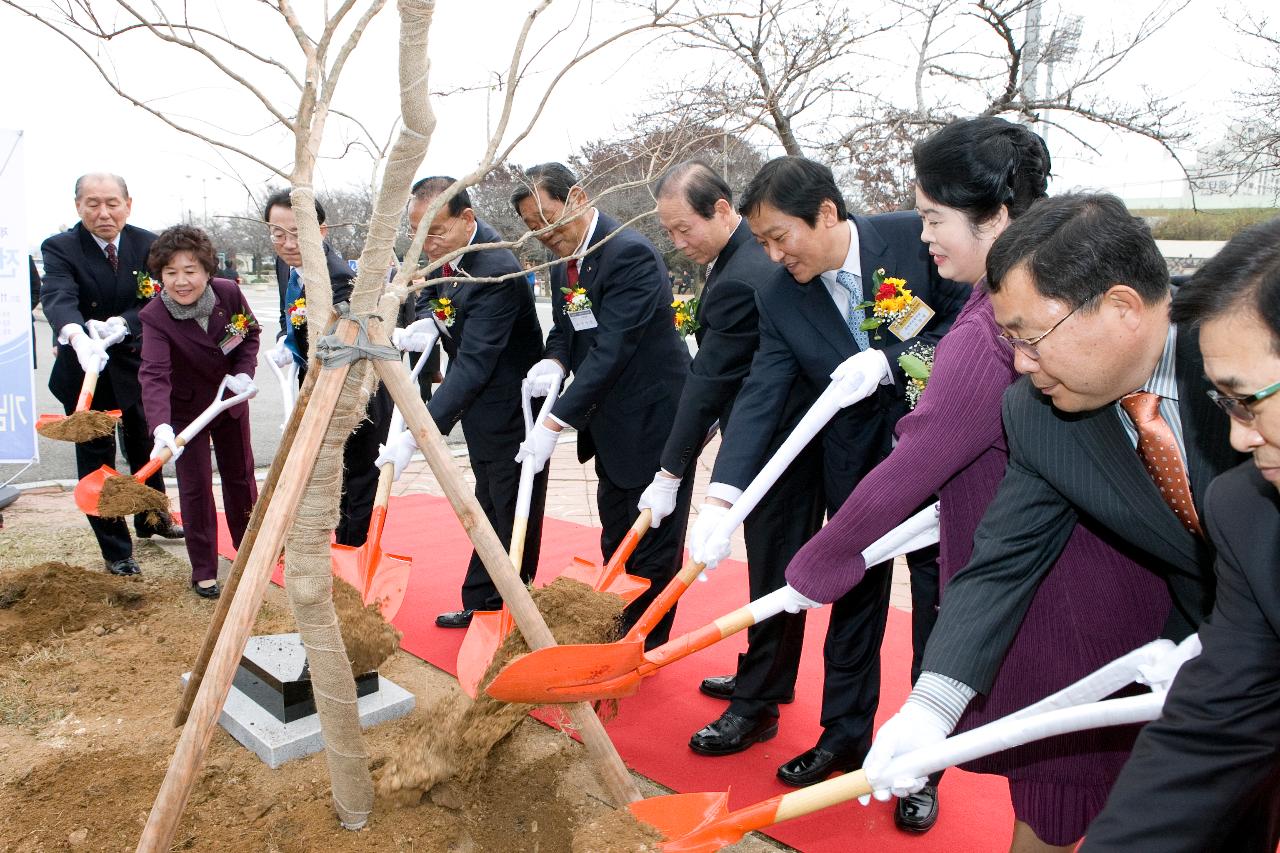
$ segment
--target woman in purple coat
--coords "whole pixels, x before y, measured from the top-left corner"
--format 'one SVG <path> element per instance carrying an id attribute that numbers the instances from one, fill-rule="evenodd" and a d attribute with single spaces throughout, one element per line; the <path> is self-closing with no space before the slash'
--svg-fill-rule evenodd
<path id="1" fill-rule="evenodd" d="M 985 286 L 986 252 L 1008 223 L 1045 195 L 1051 159 L 1041 138 L 1024 127 L 995 117 L 955 121 L 915 146 L 916 206 L 924 222 L 922 235 L 943 278 L 976 283 L 971 298 L 936 349 L 932 373 L 914 411 L 898 423 L 898 441 L 891 455 L 865 478 L 826 527 L 799 551 L 785 572 L 788 582 L 801 593 L 819 602 L 833 601 L 859 582 L 865 570 L 860 551 L 901 522 L 934 493 L 940 496 L 940 580 L 945 598 L 947 581 L 967 565 L 976 529 L 1004 474 L 1008 453 L 1002 429 L 1001 404 L 1004 391 L 1016 378 L 1012 348 L 1000 335 Z M 1037 592 L 989 694 L 971 702 L 956 731 L 972 728 L 1029 705 L 1158 636 L 1171 603 L 1162 581 L 1104 542 L 1099 533 L 1080 524 Z M 1015 817 L 1012 851 L 1071 850 L 1100 809 L 1133 744 L 1136 728 L 1084 732 L 1041 741 L 973 762 L 966 769 L 1008 776 Z"/>
<path id="2" fill-rule="evenodd" d="M 149 274 L 163 283 L 161 293 L 138 313 L 142 326 L 142 366 L 140 372 L 144 408 L 155 442 L 152 458 L 165 446 L 173 452 L 194 592 L 204 598 L 218 598 L 216 509 L 213 496 L 210 442 L 217 457 L 227 524 L 238 548 L 257 496 L 247 402 L 222 413 L 181 448 L 174 437 L 212 404 L 225 377 L 229 393 L 239 394 L 251 387 L 261 331 L 239 287 L 233 281 L 211 278 L 217 268 L 212 243 L 201 229 L 181 224 L 165 230 L 152 245 L 148 258 Z"/>

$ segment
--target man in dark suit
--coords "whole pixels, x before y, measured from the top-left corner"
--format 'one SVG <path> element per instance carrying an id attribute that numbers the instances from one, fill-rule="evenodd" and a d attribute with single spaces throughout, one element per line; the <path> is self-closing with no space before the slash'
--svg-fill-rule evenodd
<path id="1" fill-rule="evenodd" d="M 890 453 L 895 422 L 906 413 L 905 380 L 896 357 L 914 342 L 935 343 L 947 329 L 968 296 L 969 288 L 941 279 L 920 239 L 921 221 L 913 212 L 850 218 L 829 169 L 805 158 L 784 157 L 768 162 L 752 180 L 739 207 L 770 258 L 786 267 L 757 290 L 760 345 L 734 410 L 699 517 L 690 536 L 690 555 L 712 566 L 728 554 L 728 539 L 716 531 L 719 521 L 767 460 L 771 437 L 778 432 L 788 396 L 797 379 L 821 390 L 834 378 L 847 392 L 843 408 L 823 431 L 823 495 L 827 512 L 834 514 L 861 478 Z M 887 617 L 892 565 L 886 562 L 869 570 L 868 579 L 834 603 L 824 650 L 823 733 L 815 747 L 780 766 L 777 776 L 790 785 L 810 785 L 835 772 L 859 766 L 870 742 L 879 689 L 879 650 Z M 881 278 L 900 278 L 933 315 L 915 330 L 860 329 L 869 317 L 859 305 L 875 296 Z M 925 610 L 936 602 L 936 582 L 931 599 L 912 602 Z"/>
<path id="2" fill-rule="evenodd" d="M 441 433 L 447 435 L 461 419 L 475 481 L 475 496 L 505 547 L 510 547 L 521 469 L 514 459 L 525 433 L 521 402 L 521 386 L 527 372 L 541 357 L 543 341 L 532 294 L 518 260 L 510 250 L 497 248 L 466 252 L 433 272 L 431 279 L 452 279 L 425 288 L 426 299 L 420 303 L 421 323 L 436 325 L 449 358 L 447 374 L 427 407 Z M 490 225 L 477 219 L 464 189 L 440 209 L 428 226 L 424 252 L 433 261 L 475 244 L 495 243 L 503 239 Z M 503 601 L 478 555 L 473 550 L 461 591 L 462 609 L 437 615 L 437 626 L 461 629 L 469 624 L 474 610 L 497 610 Z M 534 479 L 520 573 L 526 584 L 532 582 L 537 569 L 548 471 L 544 468 Z M 433 199 L 456 181 L 448 177 L 428 177 L 414 184 L 408 210 L 410 232 L 416 232 Z M 410 452 L 417 447 L 411 435 L 406 433 Z M 468 282 L 466 278 L 489 279 L 507 277 L 503 280 Z M 436 311 L 446 314 L 445 320 L 437 320 Z"/>
<path id="3" fill-rule="evenodd" d="M 661 254 L 642 236 L 596 209 L 572 172 L 560 163 L 548 163 L 526 170 L 527 181 L 513 193 L 512 204 L 530 230 L 542 232 L 537 239 L 567 262 L 552 269 L 553 323 L 542 358 L 529 372 L 529 379 L 541 384 L 573 373 L 573 382 L 557 401 L 548 419 L 536 426 L 522 447 L 520 458 L 529 453 L 540 468 L 550 456 L 560 431 L 570 425 L 578 431 L 578 458 L 582 463 L 594 458 L 598 477 L 597 504 L 602 526 L 602 554 L 612 554 L 637 516 L 639 498 L 659 465 L 664 439 L 670 430 L 689 361 L 689 351 L 675 330 L 671 288 Z M 644 536 L 628 563 L 628 572 L 652 580 L 651 588 L 628 607 L 624 618 L 629 626 L 679 570 L 692 478 L 680 487 L 670 523 Z M 674 615 L 674 607 L 646 638 L 649 648 L 666 641 Z"/>
<path id="4" fill-rule="evenodd" d="M 1280 579 L 1275 566 L 1280 549 L 1280 358 L 1280 218 L 1239 233 L 1174 296 L 1171 316 L 1180 329 L 1197 327 L 1205 372 L 1216 388 L 1213 398 L 1231 416 L 1230 439 L 1233 448 L 1253 458 L 1213 480 L 1204 501 L 1207 534 L 1217 548 L 1216 597 L 1211 615 L 1199 626 L 1202 653 L 1182 666 L 1167 697 L 1161 718 L 1145 727 L 1101 815 L 1090 826 L 1083 851 L 1275 851 L 1280 840 L 1276 806 L 1280 780 Z"/>
<path id="5" fill-rule="evenodd" d="M 662 453 L 662 465 L 638 505 L 652 510 L 656 527 L 673 511 L 681 481 L 693 478 L 695 462 L 711 431 L 728 428 L 735 400 L 748 373 L 759 341 L 756 290 L 779 271 L 751 234 L 747 221 L 733 209 L 731 191 L 723 179 L 705 164 L 690 161 L 669 169 L 654 186 L 659 218 L 677 249 L 696 264 L 710 266 L 694 315 L 698 351 L 690 367 L 672 429 Z M 779 703 L 791 701 L 798 668 L 805 618 L 802 613 L 783 613 L 749 629 L 747 651 L 739 657 L 736 675 L 705 678 L 700 689 L 713 697 L 731 699 L 727 711 L 691 737 L 690 748 L 703 755 L 730 755 L 776 735 Z M 821 448 L 816 442 L 798 458 L 745 522 L 750 596 L 753 600 L 784 585 L 783 571 L 791 557 L 822 526 L 821 492 L 812 486 L 821 477 Z M 769 451 L 783 440 L 815 395 L 807 382 L 796 383 L 786 400 L 786 409 Z"/>
<path id="6" fill-rule="evenodd" d="M 1145 564 L 1166 579 L 1174 605 L 1164 634 L 1178 641 L 1195 629 L 1213 604 L 1212 545 L 1203 537 L 1199 519 L 1208 482 L 1240 460 L 1227 444 L 1227 417 L 1209 401 L 1195 330 L 1170 325 L 1168 270 L 1147 228 L 1112 195 L 1061 195 L 1040 201 L 996 240 L 987 258 L 988 280 L 996 321 L 1015 353 L 1015 368 L 1027 376 L 1005 392 L 1003 417 L 1010 455 L 1007 473 L 979 528 L 970 564 L 950 582 L 925 656 L 923 672 L 903 709 L 882 727 L 864 766 L 882 797 L 911 790 L 919 780 L 886 780 L 879 776 L 895 755 L 946 737 L 974 694 L 988 689 L 1037 586 L 1057 558 L 1078 521 L 1142 553 Z"/>
<path id="7" fill-rule="evenodd" d="M 45 271 L 41 292 L 42 309 L 60 344 L 48 385 L 68 413 L 74 412 L 87 368 L 101 370 L 91 408 L 121 410 L 120 442 L 131 470 L 147 463 L 151 445 L 139 384 L 141 326 L 137 312 L 155 294 L 146 272 L 146 256 L 156 234 L 127 224 L 132 202 L 124 179 L 112 174 L 87 174 L 76 180 L 75 203 L 80 222 L 71 229 L 46 239 L 41 248 Z M 126 523 L 122 520 L 88 516 L 109 572 L 122 576 L 140 573 Z M 76 444 L 77 473 L 80 478 L 116 461 L 115 435 Z M 138 536 L 160 535 L 166 538 L 182 538 L 182 529 L 166 518 L 157 527 L 138 514 L 133 521 Z M 157 470 L 146 484 L 164 493 L 163 475 Z"/>
<path id="8" fill-rule="evenodd" d="M 273 247 L 277 255 L 275 267 L 280 297 L 280 331 L 276 346 L 265 354 L 282 367 L 295 362 L 299 368 L 299 381 L 305 374 L 308 361 L 308 319 L 305 307 L 305 289 L 301 274 L 302 256 L 298 241 L 296 216 L 292 208 L 289 189 L 272 193 L 264 205 L 264 220 L 268 223 Z M 388 393 L 380 383 L 376 392 L 370 396 L 366 417 L 351 434 L 344 447 L 344 478 L 339 520 L 335 535 L 337 543 L 357 547 L 366 541 L 378 476 L 374 462 L 378 455 L 379 445 L 386 441 L 393 405 Z M 350 267 L 326 241 L 324 246 L 334 305 L 349 301 L 353 289 L 354 273 Z M 315 206 L 323 237 L 327 235 L 324 210 L 318 199 Z"/>

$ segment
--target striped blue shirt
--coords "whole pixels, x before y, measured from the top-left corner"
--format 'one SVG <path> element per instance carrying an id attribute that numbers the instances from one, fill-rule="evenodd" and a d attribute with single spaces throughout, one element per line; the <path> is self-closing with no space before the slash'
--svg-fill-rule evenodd
<path id="1" fill-rule="evenodd" d="M 1170 428 L 1174 436 L 1185 467 L 1186 451 L 1179 407 L 1179 393 L 1176 374 L 1176 342 L 1177 330 L 1175 324 L 1170 323 L 1164 348 L 1153 375 L 1139 390 L 1159 395 L 1159 412 Z M 1121 423 L 1133 447 L 1137 450 L 1139 437 L 1133 421 L 1117 401 L 1114 405 Z"/>

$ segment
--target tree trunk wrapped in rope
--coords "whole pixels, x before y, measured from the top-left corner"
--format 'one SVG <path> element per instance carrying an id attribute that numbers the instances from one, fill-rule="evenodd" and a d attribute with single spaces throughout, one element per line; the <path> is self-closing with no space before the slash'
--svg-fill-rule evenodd
<path id="1" fill-rule="evenodd" d="M 368 359 L 353 362 L 285 547 L 285 585 L 307 656 L 331 780 L 333 804 L 344 828 L 361 829 L 373 808 L 373 787 L 359 721 L 355 681 L 333 603 L 330 539 L 337 522 L 343 471 L 343 445 L 365 414 L 371 390 L 377 384 Z M 424 0 L 400 0 L 401 32 L 400 82 L 404 125 L 389 156 L 351 298 L 351 315 L 358 319 L 376 308 L 392 261 L 394 240 L 413 176 L 424 158 L 434 120 L 429 107 L 427 84 L 427 35 L 433 3 Z M 331 292 L 310 185 L 294 186 L 292 201 L 299 228 L 310 317 L 321 318 L 329 315 Z M 319 328 L 310 328 L 312 352 L 319 352 Z M 404 298 L 402 287 L 395 302 Z"/>

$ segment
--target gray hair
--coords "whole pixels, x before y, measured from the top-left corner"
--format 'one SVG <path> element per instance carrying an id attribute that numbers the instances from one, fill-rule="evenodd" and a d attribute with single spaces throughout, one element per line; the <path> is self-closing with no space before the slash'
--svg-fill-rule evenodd
<path id="1" fill-rule="evenodd" d="M 81 198 L 83 184 L 86 180 L 105 179 L 113 180 L 117 183 L 123 197 L 126 199 L 130 198 L 125 179 L 119 175 L 112 173 L 101 172 L 97 173 L 88 173 L 81 176 L 75 181 L 75 201 Z"/>

